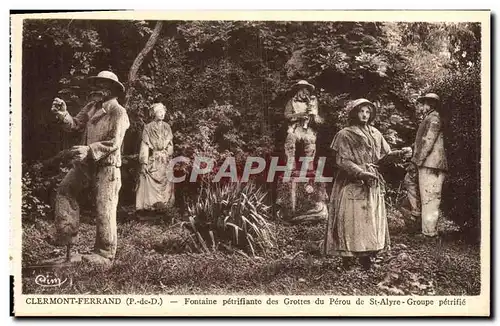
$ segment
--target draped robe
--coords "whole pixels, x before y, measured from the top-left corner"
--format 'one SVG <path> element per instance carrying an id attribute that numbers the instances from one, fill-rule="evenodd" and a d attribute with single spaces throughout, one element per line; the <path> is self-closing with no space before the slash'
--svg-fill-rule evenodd
<path id="1" fill-rule="evenodd" d="M 390 241 L 385 204 L 385 186 L 382 177 L 378 171 L 376 164 L 387 155 L 391 156 L 397 152 L 391 152 L 390 147 L 382 135 L 376 128 L 369 126 L 364 130 L 357 126 L 349 126 L 337 133 L 331 145 L 334 152 L 335 161 L 339 169 L 336 174 L 330 200 L 330 209 L 324 248 L 327 255 L 346 256 L 364 256 L 388 248 Z M 371 186 L 358 178 L 359 173 L 364 171 L 378 174 L 379 180 Z"/>
<path id="2" fill-rule="evenodd" d="M 168 178 L 168 165 L 173 153 L 173 135 L 170 126 L 165 121 L 153 121 L 145 126 L 143 131 L 139 160 L 141 164 L 146 163 L 147 167 L 146 172 L 140 174 L 136 196 L 136 210 L 153 209 L 156 204 L 163 204 L 167 206 L 173 205 L 174 199 L 174 185 Z"/>

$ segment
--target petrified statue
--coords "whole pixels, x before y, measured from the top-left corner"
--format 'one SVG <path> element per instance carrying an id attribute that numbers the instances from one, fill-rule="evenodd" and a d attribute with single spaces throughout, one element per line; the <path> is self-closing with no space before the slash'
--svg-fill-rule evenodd
<path id="1" fill-rule="evenodd" d="M 173 183 L 169 178 L 168 164 L 173 154 L 173 135 L 169 124 L 163 120 L 165 116 L 166 110 L 165 106 L 160 103 L 154 103 L 150 109 L 150 113 L 155 119 L 144 127 L 140 149 L 139 160 L 141 164 L 141 168 L 136 196 L 136 209 L 152 211 L 159 207 L 163 208 L 172 206 L 174 202 L 174 187 Z"/>
<path id="2" fill-rule="evenodd" d="M 316 87 L 303 79 L 292 86 L 292 96 L 287 102 L 285 108 L 285 117 L 288 123 L 287 135 L 285 143 L 285 152 L 287 168 L 291 177 L 289 181 L 284 178 L 278 181 L 278 196 L 277 205 L 279 206 L 278 213 L 283 219 L 293 223 L 317 222 L 327 219 L 327 207 L 325 202 L 327 198 L 324 182 L 317 182 L 316 173 L 313 166 L 316 152 L 316 145 L 317 135 L 314 129 L 315 125 L 323 122 L 318 113 L 318 99 L 313 93 Z M 301 159 L 302 165 L 300 170 L 296 168 L 295 155 L 297 143 L 302 143 L 304 148 Z"/>
<path id="3" fill-rule="evenodd" d="M 117 246 L 117 228 L 116 217 L 119 194 L 121 186 L 121 148 L 125 133 L 130 125 L 126 110 L 118 102 L 117 98 L 124 93 L 125 88 L 114 73 L 107 71 L 102 71 L 97 76 L 89 77 L 87 81 L 89 92 L 89 101 L 80 111 L 77 115 L 73 116 L 68 112 L 65 102 L 58 98 L 54 99 L 51 110 L 56 116 L 65 130 L 82 133 L 82 140 L 80 145 L 72 147 L 69 151 L 60 155 L 72 157 L 73 166 L 58 186 L 55 203 L 55 220 L 57 233 L 54 240 L 56 244 L 67 246 L 67 262 L 81 261 L 104 265 L 109 265 L 115 257 Z M 80 195 L 92 189 L 95 191 L 95 206 L 96 232 L 94 250 L 92 254 L 81 255 L 76 253 L 71 256 L 71 247 L 76 241 L 79 229 L 80 207 Z M 58 264 L 65 262 L 56 260 L 49 263 Z"/>
<path id="4" fill-rule="evenodd" d="M 315 89 L 315 86 L 302 79 L 292 87 L 292 92 L 293 96 L 287 102 L 285 108 L 285 117 L 288 122 L 287 136 L 285 143 L 285 153 L 287 160 L 287 165 L 290 170 L 294 171 L 295 165 L 296 143 L 303 142 L 304 146 L 304 156 L 314 158 L 316 151 L 316 131 L 310 122 L 321 123 L 322 121 L 318 114 L 318 102 L 316 97 L 313 93 Z M 312 171 L 312 161 L 310 161 L 307 171 Z"/>

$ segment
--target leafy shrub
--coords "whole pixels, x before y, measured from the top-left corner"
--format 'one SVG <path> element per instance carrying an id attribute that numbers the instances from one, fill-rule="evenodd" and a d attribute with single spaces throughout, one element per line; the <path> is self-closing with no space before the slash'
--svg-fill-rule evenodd
<path id="1" fill-rule="evenodd" d="M 34 188 L 38 188 L 39 187 L 33 177 L 30 173 L 25 173 L 22 178 L 22 201 L 21 212 L 23 218 L 32 217 L 34 218 L 34 215 L 41 216 L 46 216 L 50 208 L 50 206 L 42 201 L 35 193 L 36 192 Z"/>
<path id="2" fill-rule="evenodd" d="M 196 202 L 188 205 L 189 219 L 181 225 L 191 232 L 193 244 L 201 251 L 215 250 L 220 244 L 240 249 L 250 252 L 254 255 L 258 252 L 265 253 L 266 249 L 274 247 L 275 241 L 274 233 L 268 220 L 270 207 L 264 204 L 266 193 L 252 183 L 229 183 L 223 186 L 218 183 L 203 188 Z"/>
<path id="3" fill-rule="evenodd" d="M 464 72 L 453 74 L 435 84 L 432 90 L 441 96 L 443 105 L 442 112 L 445 123 L 444 133 L 445 137 L 445 145 L 449 168 L 443 191 L 443 208 L 446 214 L 456 223 L 471 230 L 480 228 L 480 173 L 481 119 L 481 95 L 480 72 L 479 67 L 474 67 Z"/>
<path id="4" fill-rule="evenodd" d="M 23 173 L 22 178 L 22 202 L 21 211 L 23 220 L 34 220 L 37 218 L 47 218 L 52 210 L 52 197 L 56 188 L 68 170 L 66 169 L 59 169 L 56 171 L 51 171 L 50 174 L 44 173 L 39 166 L 32 166 L 27 164 L 23 164 L 22 169 Z"/>

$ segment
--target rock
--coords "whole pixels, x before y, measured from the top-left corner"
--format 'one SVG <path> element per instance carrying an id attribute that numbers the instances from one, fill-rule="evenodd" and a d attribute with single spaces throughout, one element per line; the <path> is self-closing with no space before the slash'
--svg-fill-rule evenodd
<path id="1" fill-rule="evenodd" d="M 391 287 L 390 289 L 389 287 L 389 291 L 391 294 L 400 295 L 404 295 L 404 292 L 401 290 L 397 288 L 393 287 Z"/>
<path id="2" fill-rule="evenodd" d="M 403 252 L 398 255 L 398 260 L 403 261 L 413 261 L 413 260 L 408 254 Z"/>
<path id="3" fill-rule="evenodd" d="M 395 244 L 394 247 L 396 249 L 408 249 L 408 248 L 405 244 L 399 243 L 400 244 Z"/>
<path id="4" fill-rule="evenodd" d="M 328 196 L 326 192 L 326 187 L 324 183 L 315 182 L 313 177 L 309 177 L 307 182 L 298 182 L 296 177 L 289 182 L 278 181 L 278 190 L 277 188 L 278 197 L 277 202 L 279 214 L 283 220 L 293 224 L 318 223 L 326 220 L 328 216 L 327 202 Z"/>

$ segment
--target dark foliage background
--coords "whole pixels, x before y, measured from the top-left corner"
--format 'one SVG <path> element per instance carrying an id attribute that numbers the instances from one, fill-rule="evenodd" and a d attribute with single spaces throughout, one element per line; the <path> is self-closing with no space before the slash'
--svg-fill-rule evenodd
<path id="1" fill-rule="evenodd" d="M 281 155 L 285 134 L 283 112 L 288 89 L 299 79 L 306 79 L 317 86 L 321 115 L 326 123 L 317 127 L 319 132 L 317 156 L 330 156 L 329 147 L 335 133 L 345 125 L 347 102 L 356 98 L 364 97 L 376 102 L 378 107 L 376 124 L 395 148 L 412 144 L 415 132 L 413 113 L 415 97 L 425 91 L 435 90 L 440 94 L 450 115 L 447 134 L 451 168 L 444 205 L 448 217 L 465 226 L 477 226 L 479 221 L 479 202 L 480 82 L 479 66 L 480 52 L 480 24 L 456 24 L 335 22 L 187 21 L 165 21 L 153 50 L 146 56 L 135 81 L 127 80 L 131 66 L 153 31 L 156 21 L 118 21 L 62 20 L 26 20 L 23 29 L 23 161 L 25 165 L 24 178 L 39 178 L 23 193 L 26 202 L 49 204 L 50 194 L 62 171 L 35 177 L 29 169 L 34 162 L 48 158 L 78 142 L 78 136 L 63 133 L 50 113 L 51 102 L 56 95 L 67 101 L 71 113 L 75 114 L 85 101 L 84 77 L 106 69 L 115 72 L 131 91 L 127 102 L 123 99 L 132 123 L 125 140 L 121 205 L 133 204 L 137 165 L 136 157 L 143 125 L 150 121 L 146 110 L 155 101 L 162 101 L 168 108 L 167 120 L 174 131 L 175 155 L 205 155 L 221 161 L 228 156 L 234 156 L 239 164 L 249 155 L 260 156 Z M 179 184 L 176 190 L 177 205 L 182 208 L 187 200 L 198 192 L 200 184 Z M 384 173 L 393 188 L 390 196 L 395 196 L 405 170 L 400 166 L 385 167 Z M 34 204 L 26 208 L 25 213 L 37 214 L 48 207 Z M 333 168 L 329 160 L 325 175 L 333 175 Z M 263 184 L 272 195 L 272 185 Z M 190 165 L 179 168 L 185 172 L 190 170 Z"/>
<path id="2" fill-rule="evenodd" d="M 477 66 L 463 73 L 458 73 L 450 76 L 436 83 L 433 88 L 443 96 L 443 115 L 446 119 L 446 128 L 447 134 L 446 143 L 450 172 L 444 190 L 445 197 L 443 203 L 443 207 L 460 225 L 464 225 L 479 233 L 480 229 L 479 219 L 473 212 L 479 212 L 481 199 L 480 189 L 481 137 L 480 123 L 481 117 L 479 108 L 481 104 L 480 70 Z"/>

